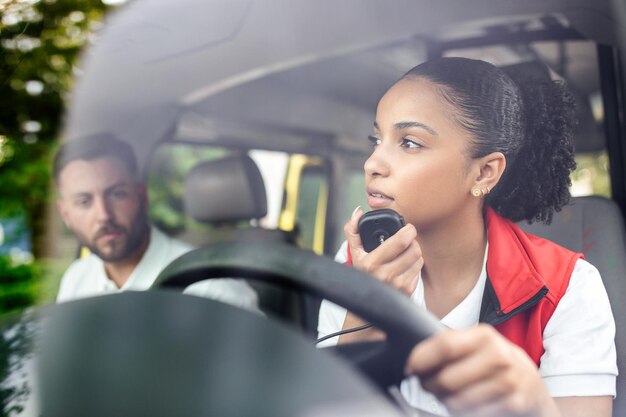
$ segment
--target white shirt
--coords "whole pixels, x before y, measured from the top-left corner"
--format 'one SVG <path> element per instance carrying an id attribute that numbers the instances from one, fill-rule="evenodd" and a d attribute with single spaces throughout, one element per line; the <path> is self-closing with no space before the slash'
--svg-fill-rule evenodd
<path id="1" fill-rule="evenodd" d="M 154 282 L 159 274 L 170 262 L 195 248 L 185 243 L 169 237 L 154 227 L 150 228 L 150 241 L 145 253 L 125 283 L 119 288 L 106 274 L 103 261 L 93 253 L 84 258 L 76 260 L 65 273 L 62 279 L 57 297 L 57 302 L 63 302 L 76 299 L 130 290 L 147 290 Z M 258 301 L 256 293 L 248 284 L 241 280 L 225 278 L 204 281 L 196 283 L 185 289 L 184 293 L 213 299 L 231 304 L 240 307 L 254 310 L 258 308 Z"/>
<path id="2" fill-rule="evenodd" d="M 615 342 L 615 326 L 607 294 L 597 269 L 585 260 L 578 260 L 573 270 L 569 285 L 544 330 L 543 339 L 544 353 L 540 360 L 540 373 L 550 395 L 554 397 L 615 395 L 617 372 Z M 486 254 L 482 270 L 474 287 L 463 301 L 441 319 L 441 323 L 452 329 L 466 328 L 478 324 L 486 277 Z M 422 389 L 417 377 L 404 379 L 401 385 L 401 392 L 410 405 L 420 410 L 443 416 L 449 415 L 444 405 L 433 395 Z M 324 300 L 320 309 L 318 329 L 318 338 L 342 330 L 346 314 L 344 308 Z M 411 297 L 412 301 L 425 308 L 423 283 L 420 277 L 417 287 Z M 346 262 L 347 246 L 344 242 L 335 259 L 339 262 Z M 336 345 L 338 336 L 317 345 L 320 347 Z"/>

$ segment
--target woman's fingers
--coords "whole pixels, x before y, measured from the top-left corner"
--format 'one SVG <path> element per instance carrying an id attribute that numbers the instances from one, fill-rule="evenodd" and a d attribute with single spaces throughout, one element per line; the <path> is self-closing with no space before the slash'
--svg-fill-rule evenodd
<path id="1" fill-rule="evenodd" d="M 497 409 L 501 409 L 503 400 L 513 391 L 514 383 L 511 379 L 513 375 L 502 375 L 497 378 L 484 378 L 470 385 L 467 385 L 465 389 L 453 393 L 442 399 L 448 409 L 454 414 L 469 413 L 473 413 L 488 406 L 499 404 Z"/>
<path id="2" fill-rule="evenodd" d="M 469 329 L 448 331 L 434 336 L 415 347 L 411 353 L 407 365 L 407 373 L 418 375 L 424 388 L 433 393 L 449 407 L 455 414 L 470 415 L 479 411 L 481 415 L 497 415 L 501 413 L 513 416 L 531 414 L 541 408 L 549 397 L 536 366 L 521 349 L 507 340 L 489 325 L 480 325 Z"/>
<path id="3" fill-rule="evenodd" d="M 370 271 L 371 274 L 376 276 L 383 281 L 402 291 L 408 295 L 413 293 L 417 285 L 422 267 L 424 263 L 419 245 L 414 239 L 405 250 L 394 259 L 386 263 L 378 265 L 377 268 Z"/>
<path id="4" fill-rule="evenodd" d="M 435 370 L 446 364 L 475 355 L 490 360 L 503 357 L 509 359 L 511 354 L 511 349 L 515 349 L 513 345 L 491 326 L 486 324 L 480 324 L 474 327 L 440 333 L 426 340 L 415 347 L 411 356 L 415 355 L 412 371 L 426 374 Z M 504 365 L 494 361 L 499 366 Z"/>
<path id="5" fill-rule="evenodd" d="M 417 233 L 415 227 L 411 224 L 407 224 L 400 229 L 397 233 L 390 237 L 379 246 L 371 252 L 370 261 L 376 264 L 384 264 L 392 262 L 407 250 L 411 245 L 413 243 L 417 244 Z M 417 256 L 421 256 L 421 251 L 418 244 L 414 248 L 418 249 L 415 254 Z"/>
<path id="6" fill-rule="evenodd" d="M 416 240 L 416 233 L 415 228 L 411 225 L 406 225 L 377 248 L 369 253 L 363 252 L 361 256 L 356 260 L 353 254 L 353 261 L 356 267 L 372 275 L 409 295 L 413 292 L 417 284 L 419 277 L 419 272 L 423 265 L 423 261 L 420 247 Z"/>
<path id="7" fill-rule="evenodd" d="M 351 217 L 345 225 L 344 227 L 344 231 L 353 259 L 363 256 L 366 252 L 364 251 L 360 235 L 358 229 L 358 222 L 364 213 L 359 205 L 353 212 Z"/>
<path id="8" fill-rule="evenodd" d="M 420 247 L 416 239 L 417 233 L 414 226 L 410 224 L 406 225 L 370 253 L 365 252 L 358 229 L 358 223 L 364 212 L 358 206 L 344 227 L 344 231 L 350 250 L 353 266 L 368 273 L 409 295 L 413 293 L 417 285 L 420 271 L 424 264 Z"/>

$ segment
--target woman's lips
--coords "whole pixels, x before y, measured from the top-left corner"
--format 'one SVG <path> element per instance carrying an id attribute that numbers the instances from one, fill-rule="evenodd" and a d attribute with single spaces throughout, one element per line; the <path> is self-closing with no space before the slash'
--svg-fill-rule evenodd
<path id="1" fill-rule="evenodd" d="M 394 200 L 390 197 L 384 194 L 377 191 L 369 191 L 368 189 L 367 196 L 367 200 L 368 206 L 374 209 L 379 208 L 383 208 L 389 206 Z"/>

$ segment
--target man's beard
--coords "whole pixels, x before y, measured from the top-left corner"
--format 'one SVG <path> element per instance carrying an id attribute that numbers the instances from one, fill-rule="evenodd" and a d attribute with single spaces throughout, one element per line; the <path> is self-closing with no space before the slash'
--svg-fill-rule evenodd
<path id="1" fill-rule="evenodd" d="M 98 230 L 92 241 L 88 241 L 85 236 L 75 233 L 80 243 L 105 262 L 116 262 L 128 258 L 135 253 L 147 237 L 149 230 L 146 213 L 142 204 L 135 217 L 131 222 L 130 230 L 113 222 L 108 223 Z M 111 232 L 122 233 L 126 238 L 121 242 L 110 242 L 108 245 L 108 252 L 97 247 L 97 241 L 100 237 Z"/>

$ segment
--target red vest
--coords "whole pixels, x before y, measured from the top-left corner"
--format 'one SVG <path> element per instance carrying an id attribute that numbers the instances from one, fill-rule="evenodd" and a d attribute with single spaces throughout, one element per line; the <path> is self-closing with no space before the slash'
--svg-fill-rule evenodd
<path id="1" fill-rule="evenodd" d="M 481 321 L 494 325 L 498 331 L 514 343 L 523 348 L 538 366 L 544 350 L 542 340 L 543 331 L 569 284 L 571 275 L 577 260 L 583 258 L 582 254 L 573 252 L 545 239 L 523 232 L 518 226 L 496 214 L 493 210 L 489 209 L 487 215 L 489 250 L 487 261 L 487 281 L 481 308 Z"/>
<path id="2" fill-rule="evenodd" d="M 583 255 L 564 248 L 550 241 L 524 232 L 517 225 L 495 213 L 492 209 L 488 209 L 487 216 L 489 251 L 487 259 L 487 277 L 479 321 L 491 324 L 508 339 L 525 350 L 532 360 L 539 366 L 540 359 L 544 351 L 542 339 L 544 328 L 566 290 L 575 264 Z M 347 264 L 352 264 L 349 248 Z"/>

